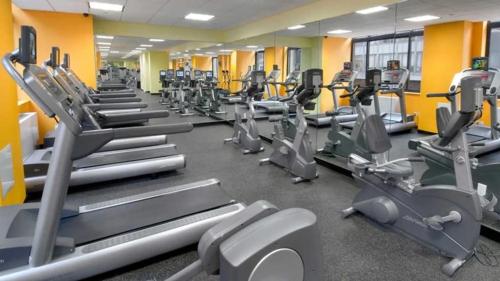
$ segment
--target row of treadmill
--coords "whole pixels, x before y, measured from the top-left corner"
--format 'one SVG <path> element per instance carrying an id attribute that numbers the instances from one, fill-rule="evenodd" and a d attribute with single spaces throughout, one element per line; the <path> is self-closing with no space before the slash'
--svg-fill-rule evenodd
<path id="1" fill-rule="evenodd" d="M 387 69 L 371 69 L 366 72 L 364 86 L 356 85 L 356 73 L 348 63 L 329 85 L 325 83 L 322 68 L 293 71 L 284 82 L 277 82 L 277 68 L 268 76 L 265 71 L 251 70 L 241 80 L 243 90 L 232 94 L 221 91 L 209 73 L 164 72 L 164 102 L 170 110 L 148 110 L 135 89 L 114 85 L 91 88 L 85 85 L 71 69 L 69 53 L 60 63 L 60 49 L 53 46 L 50 57 L 41 66 L 37 65 L 36 32 L 32 26 L 22 26 L 18 49 L 3 56 L 2 64 L 12 78 L 48 116 L 59 121 L 56 130 L 45 137 L 45 147 L 25 163 L 27 191 L 41 191 L 41 202 L 0 208 L 0 221 L 5 227 L 0 230 L 0 280 L 76 280 L 91 277 L 197 243 L 199 259 L 167 280 L 190 280 L 203 271 L 210 275 L 219 275 L 221 280 L 270 280 L 313 281 L 322 280 L 321 242 L 316 214 L 301 208 L 280 210 L 267 201 L 258 201 L 248 206 L 226 195 L 218 179 L 210 179 L 81 206 L 71 206 L 65 203 L 68 189 L 91 183 L 185 168 L 187 159 L 166 139 L 169 134 L 188 133 L 194 129 L 191 123 L 148 125 L 148 119 L 168 117 L 173 110 L 182 113 L 182 103 L 191 108 L 210 109 L 210 103 L 198 103 L 199 99 L 215 97 L 221 102 L 234 103 L 233 135 L 224 140 L 246 153 L 258 153 L 264 150 L 255 115 L 256 109 L 277 113 L 268 118 L 274 125 L 270 157 L 261 160 L 260 164 L 271 163 L 284 168 L 293 175 L 293 182 L 312 181 L 318 176 L 316 159 L 317 153 L 339 159 L 352 174 L 360 190 L 349 207 L 341 212 L 345 218 L 358 213 L 451 259 L 441 268 L 445 274 L 452 275 L 473 255 L 478 242 L 483 216 L 496 216 L 496 194 L 492 161 L 498 148 L 496 115 L 490 128 L 476 124 L 483 112 L 483 100 L 495 105 L 499 78 L 497 69 L 489 69 L 486 58 L 473 59 L 472 67 L 456 75 L 448 92 L 428 95 L 448 98 L 451 108 L 440 107 L 436 110 L 438 134 L 409 142 L 417 154 L 400 159 L 388 159 L 388 153 L 392 146 L 389 135 L 415 129 L 415 115 L 406 115 L 404 96 L 409 71 L 400 68 L 398 61 L 389 61 Z M 309 124 L 331 125 L 325 149 L 316 152 L 311 146 Z M 379 93 L 399 96 L 401 113 L 382 113 L 377 101 Z M 323 89 L 327 89 L 334 95 L 334 110 L 323 115 L 312 113 Z M 421 179 L 415 178 L 413 162 L 425 162 L 429 168 Z M 339 107 L 335 91 L 342 91 L 341 97 L 349 100 L 349 107 Z M 264 98 L 265 91 L 276 93 Z"/>

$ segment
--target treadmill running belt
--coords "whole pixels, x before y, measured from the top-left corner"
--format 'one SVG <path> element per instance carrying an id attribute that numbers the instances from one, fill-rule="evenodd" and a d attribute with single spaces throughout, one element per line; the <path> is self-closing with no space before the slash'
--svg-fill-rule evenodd
<path id="1" fill-rule="evenodd" d="M 210 210 L 233 203 L 234 201 L 222 190 L 218 184 L 212 184 L 197 188 L 189 188 L 162 196 L 153 197 L 146 200 L 141 200 L 128 204 L 114 206 L 109 208 L 99 209 L 95 211 L 85 212 L 75 216 L 63 218 L 59 228 L 59 236 L 64 237 L 70 237 L 74 239 L 77 246 L 83 244 L 130 231 L 170 221 L 204 211 Z M 30 210 L 28 211 L 20 212 L 15 219 L 16 222 L 11 225 L 20 227 L 14 227 L 9 230 L 8 237 L 28 237 L 33 235 L 37 211 Z"/>

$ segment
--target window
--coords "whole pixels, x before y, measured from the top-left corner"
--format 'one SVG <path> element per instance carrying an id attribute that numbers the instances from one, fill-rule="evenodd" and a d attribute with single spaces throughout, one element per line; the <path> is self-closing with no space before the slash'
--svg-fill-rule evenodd
<path id="1" fill-rule="evenodd" d="M 287 75 L 291 72 L 296 70 L 300 70 L 301 66 L 301 49 L 299 48 L 288 48 L 287 51 Z"/>
<path id="2" fill-rule="evenodd" d="M 408 46 L 409 42 L 408 38 L 399 38 L 395 39 L 391 38 L 392 39 L 386 39 L 374 41 L 369 41 L 369 67 L 374 68 L 381 69 L 386 67 L 387 61 L 392 60 L 399 60 L 401 68 L 407 68 L 408 56 Z"/>
<path id="3" fill-rule="evenodd" d="M 213 76 L 214 78 L 218 78 L 218 57 L 212 57 L 212 70 Z"/>
<path id="4" fill-rule="evenodd" d="M 407 90 L 412 91 L 420 91 L 420 85 L 422 65 L 423 47 L 423 31 L 412 32 L 399 34 L 393 34 L 357 39 L 353 39 L 352 50 L 352 61 L 354 70 L 359 71 L 358 80 L 365 80 L 366 69 L 378 68 L 382 68 L 386 67 L 387 61 L 394 59 L 399 60 L 402 68 L 408 68 L 410 72 L 410 76 Z M 357 81 L 362 84 L 365 81 Z"/>
<path id="5" fill-rule="evenodd" d="M 257 51 L 255 54 L 255 69 L 258 70 L 264 70 L 264 51 Z"/>
<path id="6" fill-rule="evenodd" d="M 489 41 L 488 48 L 489 66 L 495 68 L 500 68 L 500 22 L 496 22 L 498 23 L 490 23 L 489 28 Z"/>
<path id="7" fill-rule="evenodd" d="M 358 75 L 358 79 L 365 79 L 366 69 L 367 63 L 366 65 L 367 46 L 367 42 L 357 42 L 353 44 L 353 56 L 352 54 L 353 69 L 359 73 Z"/>

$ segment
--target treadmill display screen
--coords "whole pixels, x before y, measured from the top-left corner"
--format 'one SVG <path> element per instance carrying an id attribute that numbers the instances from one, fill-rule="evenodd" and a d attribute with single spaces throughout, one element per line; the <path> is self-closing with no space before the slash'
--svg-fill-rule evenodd
<path id="1" fill-rule="evenodd" d="M 389 60 L 387 63 L 387 70 L 399 70 L 400 68 L 400 61 L 398 60 Z"/>
<path id="2" fill-rule="evenodd" d="M 179 78 L 184 78 L 184 71 L 182 71 L 178 70 L 180 71 L 176 71 L 176 77 Z"/>
<path id="3" fill-rule="evenodd" d="M 213 72 L 211 71 L 206 71 L 206 77 L 208 78 L 212 78 L 213 76 Z"/>
<path id="4" fill-rule="evenodd" d="M 478 57 L 472 59 L 472 69 L 475 70 L 481 70 L 488 71 L 489 66 L 488 65 L 488 58 L 486 57 Z"/>
<path id="5" fill-rule="evenodd" d="M 174 77 L 174 70 L 172 69 L 168 69 L 166 72 L 166 79 L 173 79 Z"/>

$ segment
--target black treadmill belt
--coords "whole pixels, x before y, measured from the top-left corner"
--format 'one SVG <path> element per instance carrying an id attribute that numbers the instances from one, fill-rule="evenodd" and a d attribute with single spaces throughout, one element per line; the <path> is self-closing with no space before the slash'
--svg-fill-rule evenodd
<path id="1" fill-rule="evenodd" d="M 119 234 L 174 220 L 179 218 L 206 211 L 230 204 L 234 201 L 216 184 L 184 190 L 174 193 L 132 203 L 90 212 L 71 217 L 65 218 L 61 220 L 59 236 L 74 238 L 77 246 L 83 244 Z M 8 235 L 11 237 L 33 236 L 36 217 L 36 211 L 29 212 L 21 212 L 15 219 L 22 223 L 12 224 L 22 227 L 11 228 Z"/>

